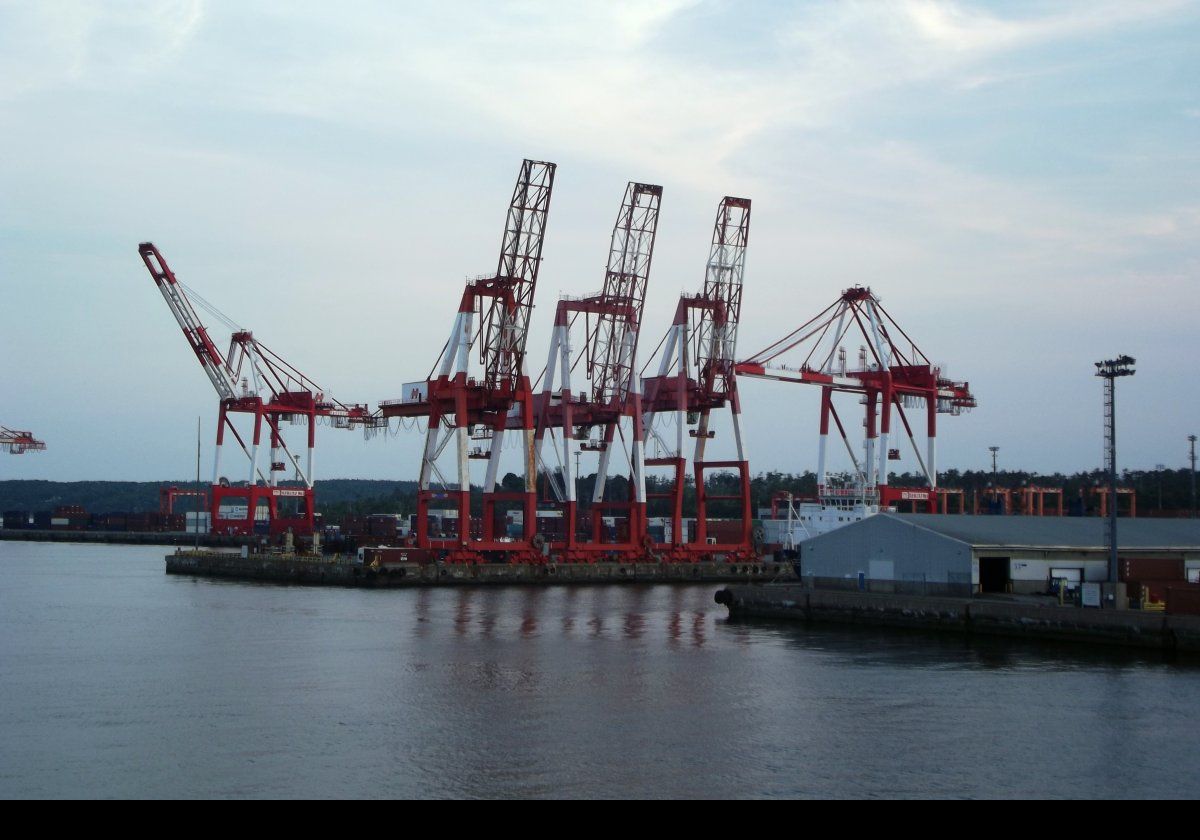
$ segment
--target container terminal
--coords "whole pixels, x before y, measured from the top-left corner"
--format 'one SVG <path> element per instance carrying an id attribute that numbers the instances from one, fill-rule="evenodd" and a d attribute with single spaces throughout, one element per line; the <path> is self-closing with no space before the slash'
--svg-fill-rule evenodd
<path id="1" fill-rule="evenodd" d="M 156 244 L 141 243 L 139 254 L 219 398 L 209 509 L 211 533 L 234 536 L 266 534 L 276 546 L 289 534 L 299 547 L 319 547 L 313 491 L 317 424 L 377 434 L 393 423 L 416 427 L 424 442 L 417 474 L 416 515 L 402 549 L 423 561 L 453 565 L 509 565 L 759 563 L 764 555 L 764 535 L 755 529 L 737 383 L 741 375 L 821 387 L 819 504 L 828 508 L 943 510 L 953 496 L 937 488 L 936 449 L 937 417 L 963 413 L 977 405 L 968 383 L 947 379 L 867 288 L 851 287 L 817 316 L 747 360 L 738 362 L 737 345 L 752 206 L 748 198 L 727 196 L 719 201 L 699 292 L 681 295 L 666 333 L 643 364 L 640 339 L 663 194 L 659 185 L 631 181 L 625 188 L 611 232 L 600 292 L 558 299 L 544 370 L 530 378 L 527 347 L 557 167 L 553 163 L 524 160 L 508 204 L 496 271 L 467 280 L 441 351 L 426 376 L 401 385 L 399 397 L 378 404 L 341 402 L 181 282 Z M 926 487 L 889 487 L 888 465 L 901 457 L 894 438 L 911 443 Z M 853 474 L 839 482 L 825 471 L 830 425 L 836 425 L 854 464 Z M 852 446 L 836 404 L 846 397 L 865 405 L 863 456 Z M 232 329 L 227 352 L 220 352 L 194 303 Z M 243 457 L 244 480 L 228 477 L 223 459 L 227 443 Z M 306 427 L 306 439 L 294 449 L 284 437 L 287 424 Z M 519 465 L 500 481 L 504 451 L 520 450 Z M 585 469 L 594 477 L 588 498 L 579 498 L 579 479 Z M 801 515 L 789 520 L 809 533 L 817 524 Z M 861 342 L 856 363 L 850 363 L 845 344 Z M 647 473 L 664 478 L 647 491 Z"/>
<path id="2" fill-rule="evenodd" d="M 913 569 L 886 575 L 894 533 L 853 549 L 868 571 L 817 577 L 804 562 L 829 541 L 886 531 L 903 511 L 940 523 L 994 518 L 967 515 L 963 492 L 938 486 L 937 451 L 938 417 L 963 415 L 978 405 L 968 382 L 948 378 L 868 288 L 853 286 L 801 326 L 752 355 L 739 357 L 737 350 L 752 201 L 727 195 L 718 204 L 700 291 L 680 296 L 669 328 L 643 364 L 639 342 L 664 190 L 660 185 L 628 182 L 612 228 L 600 292 L 558 299 L 544 369 L 530 378 L 527 347 L 557 166 L 525 159 L 509 200 L 496 270 L 466 282 L 443 347 L 426 376 L 400 385 L 400 396 L 377 405 L 339 400 L 179 280 L 156 244 L 140 243 L 138 253 L 219 399 L 210 489 L 187 529 L 240 550 L 178 550 L 166 559 L 169 573 L 368 586 L 480 582 L 575 582 L 609 580 L 797 581 L 811 591 L 822 587 L 816 579 L 871 581 L 876 595 L 885 584 L 941 586 L 926 557 Z M 317 425 L 375 435 L 398 423 L 423 436 L 414 516 L 394 523 L 385 544 L 371 545 L 371 529 L 350 553 L 324 554 L 314 495 Z M 755 516 L 741 422 L 740 376 L 821 388 L 816 498 L 803 501 L 782 493 Z M 1035 517 L 1065 523 L 1061 489 L 1026 486 L 1015 492 L 992 487 L 983 496 L 987 508 L 1026 516 L 1000 519 L 1021 526 Z M 985 592 L 998 580 L 998 558 L 988 557 L 954 573 L 959 595 Z M 1044 569 L 1039 584 L 1075 593 L 1097 576 L 1085 565 Z M 891 486 L 888 473 L 909 448 L 921 486 Z M 224 354 L 196 310 L 197 304 L 231 330 Z M 841 473 L 829 468 L 831 432 L 843 445 L 851 468 Z M 846 403 L 862 406 L 862 441 L 851 441 Z M 241 454 L 244 479 L 228 477 L 225 444 Z M 1099 490 L 1100 507 L 1113 520 L 1121 496 Z M 519 467 L 500 476 L 504 451 L 520 450 Z M 307 434 L 296 448 L 286 440 L 285 426 L 302 426 Z M 1196 586 L 1188 564 L 1174 588 Z M 1024 580 L 1008 557 L 1007 586 Z M 580 480 L 589 469 L 590 491 L 581 497 Z M 720 431 L 725 453 L 715 454 Z"/>

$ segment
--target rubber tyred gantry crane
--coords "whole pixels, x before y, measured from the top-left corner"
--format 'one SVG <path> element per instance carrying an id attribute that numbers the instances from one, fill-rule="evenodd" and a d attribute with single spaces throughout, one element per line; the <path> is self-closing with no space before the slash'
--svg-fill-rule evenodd
<path id="1" fill-rule="evenodd" d="M 325 418 L 336 428 L 371 427 L 379 422 L 365 405 L 342 403 L 329 397 L 314 382 L 256 339 L 250 331 L 238 328 L 192 292 L 193 297 L 233 329 L 228 352 L 222 355 L 198 316 L 183 284 L 178 280 L 157 248 L 149 242 L 138 245 L 141 257 L 217 393 L 220 400 L 211 492 L 211 520 L 213 533 L 248 535 L 264 530 L 275 537 L 289 530 L 298 535 L 310 535 L 314 527 L 314 473 L 315 429 L 319 418 Z M 226 430 L 230 432 L 248 460 L 248 477 L 244 483 L 230 482 L 220 476 L 221 462 Z M 307 424 L 307 455 L 303 466 L 286 443 L 281 427 L 286 423 Z M 254 417 L 249 446 L 231 419 L 237 413 Z M 265 473 L 259 457 L 264 428 L 268 436 L 269 458 Z M 280 486 L 279 475 L 292 466 L 298 486 Z"/>
<path id="2" fill-rule="evenodd" d="M 8 453 L 18 455 L 31 451 L 42 451 L 46 449 L 45 443 L 35 438 L 31 432 L 14 430 L 0 425 L 0 449 Z"/>
<path id="3" fill-rule="evenodd" d="M 866 502 L 886 506 L 903 501 L 918 503 L 931 513 L 937 511 L 936 431 L 938 414 L 957 415 L 977 405 L 968 383 L 947 379 L 885 310 L 869 288 L 855 287 L 845 290 L 840 298 L 811 320 L 735 367 L 738 375 L 820 386 L 821 390 L 820 437 L 818 461 L 818 493 L 824 498 L 840 494 L 861 495 Z M 929 488 L 888 488 L 888 461 L 899 458 L 899 449 L 888 449 L 893 408 L 900 419 Z M 825 458 L 831 418 L 843 439 L 857 475 L 855 487 L 836 490 L 830 486 Z M 836 393 L 856 394 L 865 405 L 863 462 L 859 461 L 832 399 Z M 925 409 L 927 448 L 923 458 L 904 408 Z M 849 367 L 843 342 L 849 339 L 862 342 L 856 367 Z M 802 357 L 799 366 L 785 366 L 779 359 L 789 353 Z"/>
<path id="4" fill-rule="evenodd" d="M 432 374 L 425 380 L 404 385 L 403 398 L 380 403 L 381 418 L 427 418 L 426 438 L 419 480 L 415 548 L 444 552 L 448 562 L 480 562 L 490 557 L 480 552 L 502 552 L 513 560 L 530 560 L 536 505 L 535 471 L 532 465 L 534 418 L 532 393 L 525 367 L 525 350 L 555 172 L 554 163 L 524 160 L 512 195 L 496 273 L 467 282 L 448 340 Z M 518 431 L 524 451 L 524 490 L 503 492 L 496 488 L 504 437 L 507 430 Z M 470 463 L 472 459 L 488 461 L 483 487 L 483 515 L 480 539 L 471 540 Z M 495 532 L 497 503 L 515 503 L 523 512 L 524 538 L 521 542 L 500 541 Z M 449 504 L 457 513 L 457 534 L 435 538 L 428 529 L 431 503 Z M 456 450 L 454 480 L 445 479 L 438 462 L 452 440 Z M 482 373 L 480 377 L 471 376 L 470 354 L 477 342 Z M 476 317 L 480 321 L 478 333 L 473 329 Z M 435 480 L 447 489 L 434 489 Z"/>
<path id="5" fill-rule="evenodd" d="M 558 303 L 547 365 L 537 401 L 536 458 L 548 496 L 543 502 L 562 511 L 562 527 L 550 540 L 550 549 L 565 560 L 595 561 L 600 555 L 642 550 L 646 519 L 641 393 L 637 370 L 638 341 L 657 228 L 662 186 L 629 182 L 612 232 L 603 288 L 598 294 L 580 298 L 563 298 Z M 581 535 L 576 525 L 579 514 L 574 458 L 582 451 L 599 453 L 592 498 L 586 508 L 588 526 Z M 609 485 L 613 451 L 620 447 L 629 479 L 624 499 L 612 498 Z M 582 315 L 583 347 L 573 360 L 571 331 Z M 571 371 L 582 360 L 587 385 L 576 392 Z M 612 514 L 616 534 L 607 540 L 603 536 L 604 513 Z M 548 452 L 544 445 L 548 436 L 553 441 Z M 629 438 L 622 427 L 628 420 Z"/>
<path id="6" fill-rule="evenodd" d="M 699 295 L 680 297 L 673 324 L 662 345 L 658 375 L 644 380 L 645 434 L 647 441 L 654 441 L 663 455 L 647 459 L 647 466 L 673 469 L 673 487 L 660 496 L 668 502 L 672 527 L 668 543 L 654 547 L 663 558 L 690 560 L 717 553 L 733 560 L 751 557 L 753 551 L 749 469 L 740 432 L 740 409 L 735 372 L 736 347 L 751 210 L 751 200 L 727 196 L 719 204 L 706 268 L 704 288 Z M 729 407 L 736 458 L 725 461 L 706 461 L 707 444 L 716 435 L 711 426 L 712 411 Z M 697 494 L 694 531 L 685 538 L 683 526 L 687 436 L 695 439 L 692 461 Z M 741 523 L 736 535 L 730 532 L 709 536 L 708 502 L 735 502 Z M 736 493 L 713 494 L 707 486 L 706 471 L 733 471 L 736 477 Z M 684 431 L 691 422 L 697 428 Z M 663 434 L 673 432 L 673 441 Z"/>

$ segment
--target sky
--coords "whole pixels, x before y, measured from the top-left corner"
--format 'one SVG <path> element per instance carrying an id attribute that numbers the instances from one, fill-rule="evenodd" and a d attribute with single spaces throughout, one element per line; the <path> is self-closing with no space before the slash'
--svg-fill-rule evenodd
<path id="1" fill-rule="evenodd" d="M 669 325 L 678 293 L 701 288 L 714 210 L 724 194 L 754 201 L 738 352 L 746 358 L 811 318 L 851 285 L 869 285 L 928 356 L 974 390 L 980 407 L 939 427 L 941 468 L 990 468 L 989 446 L 999 446 L 1000 466 L 1046 473 L 1096 468 L 1102 463 L 1102 387 L 1092 362 L 1125 353 L 1138 358 L 1137 374 L 1118 383 L 1119 461 L 1124 468 L 1184 467 L 1188 434 L 1200 432 L 1196 339 L 1200 270 L 1200 3 L 1189 0 L 982 3 L 923 0 L 827 3 L 637 2 L 396 4 L 275 2 L 0 2 L 0 424 L 36 432 L 49 451 L 0 459 L 0 478 L 159 480 L 194 473 L 196 418 L 203 424 L 203 473 L 208 477 L 217 400 L 136 253 L 139 241 L 154 240 L 181 279 L 343 401 L 378 403 L 429 372 L 449 331 L 465 279 L 493 271 L 513 182 L 523 157 L 558 163 L 529 351 L 533 373 L 543 364 L 556 297 L 599 290 L 611 227 L 627 180 L 657 183 L 665 188 L 641 345 L 648 353 Z M 745 379 L 740 385 L 752 471 L 815 469 L 818 389 Z M 317 477 L 416 478 L 420 440 L 411 430 L 368 441 L 356 432 L 320 430 Z M 917 469 L 908 452 L 894 469 Z"/>

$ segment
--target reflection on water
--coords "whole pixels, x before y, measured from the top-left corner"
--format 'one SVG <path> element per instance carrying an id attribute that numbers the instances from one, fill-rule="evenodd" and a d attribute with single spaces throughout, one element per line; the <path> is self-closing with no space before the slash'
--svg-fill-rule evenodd
<path id="1" fill-rule="evenodd" d="M 710 627 L 724 616 L 724 610 L 708 603 L 715 588 L 708 586 L 657 587 L 649 586 L 597 586 L 572 589 L 532 587 L 517 588 L 469 587 L 418 590 L 412 608 L 412 634 L 418 638 L 427 636 L 436 611 L 448 600 L 453 602 L 452 628 L 456 637 L 490 639 L 510 634 L 525 640 L 550 635 L 563 639 L 596 638 L 619 638 L 635 641 L 664 639 L 672 649 L 684 646 L 701 648 L 706 644 Z M 388 597 L 405 599 L 410 593 L 391 592 Z"/>
<path id="2" fill-rule="evenodd" d="M 1151 654 L 837 627 L 729 621 L 709 586 L 614 586 L 423 589 L 381 592 L 223 583 L 164 576 L 160 549 L 0 543 L 0 796 L 735 796 L 739 797 L 898 796 L 1200 796 L 1200 744 L 1195 725 L 1200 667 Z"/>

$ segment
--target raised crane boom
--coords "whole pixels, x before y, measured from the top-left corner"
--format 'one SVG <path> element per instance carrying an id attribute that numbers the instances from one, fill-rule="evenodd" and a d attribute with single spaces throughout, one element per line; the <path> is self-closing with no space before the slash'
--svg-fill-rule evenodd
<path id="1" fill-rule="evenodd" d="M 626 398 L 633 381 L 637 342 L 653 251 L 662 192 L 662 186 L 630 182 L 613 228 L 604 284 L 600 299 L 601 306 L 593 339 L 589 344 L 588 373 L 593 385 L 593 400 L 600 405 L 618 404 Z"/>
<path id="2" fill-rule="evenodd" d="M 236 378 L 228 363 L 212 341 L 177 279 L 158 249 L 152 243 L 147 242 L 139 244 L 139 253 L 193 350 L 221 399 L 233 399 L 236 395 Z"/>
<path id="3" fill-rule="evenodd" d="M 233 329 L 228 352 L 222 357 L 198 316 L 183 284 L 176 277 L 157 248 L 149 242 L 138 245 L 141 257 L 218 394 L 220 402 L 214 456 L 211 496 L 212 531 L 247 535 L 256 532 L 260 524 L 276 535 L 289 529 L 298 534 L 310 534 L 314 526 L 314 472 L 315 428 L 320 417 L 339 428 L 382 426 L 384 421 L 372 414 L 366 405 L 341 403 L 327 396 L 314 381 L 255 339 L 251 331 L 240 329 L 197 296 L 197 301 Z M 227 430 L 248 460 L 248 475 L 244 484 L 231 483 L 221 476 L 221 456 Z M 302 461 L 289 447 L 283 435 L 283 424 L 307 424 L 307 457 Z M 233 414 L 253 415 L 253 428 L 248 442 L 233 423 Z M 292 470 L 298 486 L 280 486 L 279 474 Z M 260 464 L 259 454 L 265 433 L 270 457 L 264 469 Z"/>
<path id="4" fill-rule="evenodd" d="M 524 360 L 528 329 L 539 270 L 555 170 L 554 163 L 524 160 L 510 203 L 503 242 L 493 283 L 506 294 L 491 296 L 486 313 L 480 312 L 482 329 L 485 339 L 480 348 L 480 359 L 486 388 L 514 393 L 524 370 Z M 483 297 L 478 301 L 482 311 Z"/>
<path id="5" fill-rule="evenodd" d="M 747 199 L 727 196 L 722 201 L 718 210 L 706 272 L 703 299 L 716 305 L 700 309 L 700 324 L 696 331 L 695 364 L 702 386 L 710 397 L 731 395 L 735 389 L 736 342 L 740 311 L 750 220 L 751 201 Z"/>

